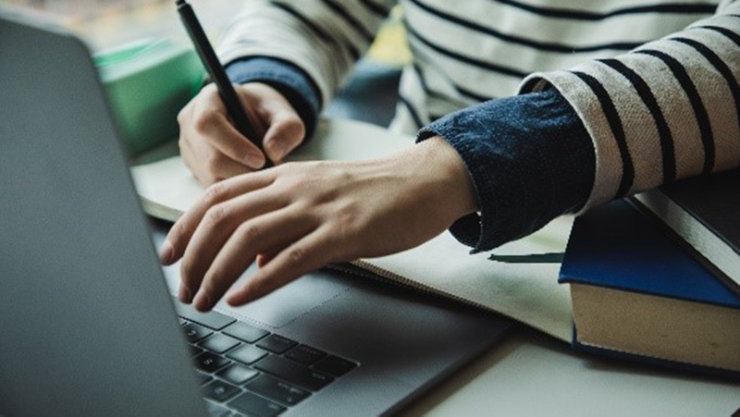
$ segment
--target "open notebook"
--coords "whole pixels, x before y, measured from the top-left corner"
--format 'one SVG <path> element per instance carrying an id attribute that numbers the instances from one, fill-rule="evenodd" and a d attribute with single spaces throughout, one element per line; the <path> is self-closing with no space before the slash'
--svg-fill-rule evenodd
<path id="1" fill-rule="evenodd" d="M 447 232 L 416 248 L 385 257 L 356 260 L 349 267 L 356 273 L 364 271 L 422 290 L 495 311 L 525 323 L 565 341 L 570 341 L 572 334 L 571 304 L 568 287 L 556 283 L 560 266 L 558 255 L 564 252 L 572 223 L 572 217 L 563 217 L 555 220 L 535 234 L 503 246 L 488 254 L 470 255 L 467 247 L 459 243 Z M 145 155 L 131 168 L 134 180 L 146 212 L 155 217 L 173 222 L 202 195 L 204 189 L 189 172 L 177 154 L 177 146 L 169 146 Z M 380 157 L 413 145 L 413 137 L 393 134 L 382 128 L 362 123 L 343 120 L 322 120 L 313 138 L 291 156 L 290 160 L 347 160 Z"/>

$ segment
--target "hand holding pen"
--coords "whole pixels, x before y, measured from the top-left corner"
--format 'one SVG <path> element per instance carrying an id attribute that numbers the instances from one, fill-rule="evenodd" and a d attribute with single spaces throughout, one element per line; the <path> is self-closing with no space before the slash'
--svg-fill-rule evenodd
<path id="1" fill-rule="evenodd" d="M 385 255 L 414 247 L 447 229 L 457 219 L 477 210 L 473 188 L 465 164 L 453 147 L 440 137 L 434 137 L 389 157 L 370 160 L 307 162 L 280 165 L 271 169 L 222 181 L 214 186 L 174 224 L 160 250 L 160 260 L 167 265 L 181 260 L 179 299 L 202 311 L 210 310 L 223 296 L 231 305 L 241 305 L 257 299 L 310 271 L 330 263 Z M 228 102 L 213 85 L 204 89 L 180 114 L 181 146 L 185 160 L 200 180 L 208 184 L 260 166 L 250 164 L 259 146 L 246 140 L 251 135 L 241 133 L 235 120 L 244 113 L 227 108 Z M 277 162 L 303 140 L 305 128 L 299 117 L 281 94 L 265 84 L 254 83 L 235 87 L 235 93 L 251 116 L 253 130 L 263 129 L 265 154 Z M 231 287 L 250 264 L 257 261 L 257 272 L 238 288 Z"/>
<path id="2" fill-rule="evenodd" d="M 202 61 L 214 83 L 207 86 L 183 108 L 178 117 L 180 128 L 180 150 L 185 162 L 199 181 L 205 184 L 210 184 L 229 177 L 271 166 L 273 162 L 279 162 L 302 142 L 305 134 L 305 127 L 301 119 L 283 95 L 269 85 L 258 83 L 250 83 L 243 85 L 232 85 L 206 37 L 190 5 L 183 0 L 177 0 L 178 11 Z"/>

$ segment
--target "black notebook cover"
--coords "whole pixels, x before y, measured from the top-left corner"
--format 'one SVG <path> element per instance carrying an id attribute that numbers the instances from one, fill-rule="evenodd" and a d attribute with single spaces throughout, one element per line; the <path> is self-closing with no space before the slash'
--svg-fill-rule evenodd
<path id="1" fill-rule="evenodd" d="M 737 294 L 740 295 L 740 168 L 706 176 L 696 177 L 666 185 L 658 189 L 634 196 L 633 200 L 640 206 L 644 207 L 662 222 L 688 247 L 692 247 L 696 257 L 701 260 Z"/>
<path id="2" fill-rule="evenodd" d="M 664 186 L 661 189 L 664 194 L 700 222 L 733 249 L 740 257 L 740 168 L 704 177 L 696 177 Z"/>

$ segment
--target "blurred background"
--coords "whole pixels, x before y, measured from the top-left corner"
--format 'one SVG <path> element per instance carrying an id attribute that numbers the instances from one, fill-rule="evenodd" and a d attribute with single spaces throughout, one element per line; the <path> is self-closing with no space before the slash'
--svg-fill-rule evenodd
<path id="1" fill-rule="evenodd" d="M 140 40 L 169 38 L 190 45 L 177 13 L 174 0 L 0 0 L 0 8 L 7 7 L 14 11 L 35 15 L 68 28 L 86 41 L 94 53 L 119 48 Z M 397 6 L 382 27 L 368 53 L 360 61 L 350 79 L 326 111 L 324 116 L 356 119 L 387 126 L 393 115 L 397 98 L 396 90 L 401 67 L 410 62 L 411 58 L 407 45 L 401 10 Z M 213 43 L 217 44 L 220 35 L 247 0 L 189 0 Z"/>
<path id="2" fill-rule="evenodd" d="M 139 39 L 154 37 L 171 37 L 184 39 L 185 35 L 179 22 L 173 0 L 0 0 L 0 4 L 12 5 L 29 13 L 40 15 L 72 30 L 82 37 L 97 51 L 114 47 Z M 239 9 L 242 1 L 226 0 L 190 0 L 202 22 L 212 36 L 218 36 L 220 29 L 224 28 Z"/>
<path id="3" fill-rule="evenodd" d="M 0 6 L 5 5 L 50 19 L 74 31 L 86 39 L 95 50 L 106 49 L 144 38 L 159 37 L 185 38 L 174 4 L 175 0 L 0 0 Z M 400 22 L 400 9 L 395 9 L 390 19 L 378 35 L 377 40 L 369 52 L 369 56 L 392 65 L 401 65 L 409 61 L 409 54 L 406 45 L 404 29 Z M 246 0 L 190 0 L 199 18 L 211 37 L 217 38 L 220 33 L 230 22 Z"/>

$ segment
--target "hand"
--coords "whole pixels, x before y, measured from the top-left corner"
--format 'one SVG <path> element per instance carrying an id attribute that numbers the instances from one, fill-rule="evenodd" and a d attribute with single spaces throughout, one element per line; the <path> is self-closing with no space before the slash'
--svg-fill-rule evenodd
<path id="1" fill-rule="evenodd" d="M 292 163 L 222 181 L 210 187 L 206 195 L 173 226 L 161 250 L 162 263 L 170 264 L 182 258 L 180 300 L 187 303 L 193 302 L 200 311 L 210 310 L 249 265 L 257 258 L 260 269 L 245 285 L 231 292 L 226 301 L 233 305 L 240 305 L 259 298 L 306 273 L 333 262 L 385 255 L 414 247 L 441 233 L 460 217 L 476 210 L 473 190 L 465 166 L 455 150 L 441 138 L 435 137 L 386 159 L 369 161 Z"/>
<path id="2" fill-rule="evenodd" d="M 226 178 L 260 169 L 265 163 L 265 157 L 279 164 L 287 154 L 298 146 L 304 140 L 305 127 L 302 121 L 288 101 L 275 89 L 263 83 L 249 83 L 244 85 L 233 85 L 242 102 L 251 123 L 260 137 L 264 136 L 263 142 L 266 155 L 239 133 L 231 123 L 222 100 L 215 85 L 209 84 L 181 110 L 178 116 L 180 131 L 179 147 L 185 163 L 201 183 L 209 185 Z"/>

